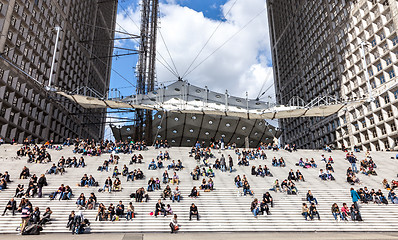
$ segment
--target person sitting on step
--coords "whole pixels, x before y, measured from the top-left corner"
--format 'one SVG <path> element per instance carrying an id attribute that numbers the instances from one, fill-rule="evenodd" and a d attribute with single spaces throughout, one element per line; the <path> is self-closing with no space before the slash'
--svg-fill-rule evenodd
<path id="1" fill-rule="evenodd" d="M 83 187 L 88 186 L 88 178 L 87 174 L 84 174 L 82 178 L 81 179 L 79 186 Z"/>
<path id="2" fill-rule="evenodd" d="M 215 174 L 211 166 L 209 166 L 208 170 L 206 172 L 206 176 L 209 177 L 215 177 Z"/>
<path id="3" fill-rule="evenodd" d="M 86 205 L 86 199 L 84 195 L 84 193 L 81 193 L 76 202 L 77 206 L 80 206 L 85 207 Z"/>
<path id="4" fill-rule="evenodd" d="M 191 175 L 194 181 L 195 180 L 199 180 L 200 173 L 200 169 L 198 165 L 191 173 Z"/>
<path id="5" fill-rule="evenodd" d="M 168 170 L 172 169 L 175 170 L 176 165 L 175 160 L 171 160 L 173 161 L 168 165 Z"/>
<path id="6" fill-rule="evenodd" d="M 254 193 L 250 188 L 250 186 L 248 182 L 246 180 L 243 185 L 243 192 L 245 197 L 247 194 L 250 194 L 252 197 Z"/>
<path id="7" fill-rule="evenodd" d="M 310 220 L 312 220 L 312 215 L 311 217 L 310 211 L 306 203 L 303 203 L 302 206 L 302 214 L 307 222 L 309 216 Z"/>
<path id="8" fill-rule="evenodd" d="M 296 175 L 295 174 L 293 170 L 294 169 L 290 169 L 290 172 L 288 174 L 288 180 L 292 180 L 297 181 Z"/>
<path id="9" fill-rule="evenodd" d="M 125 213 L 124 212 L 124 205 L 121 200 L 120 202 L 119 200 L 119 204 L 116 207 L 115 214 L 116 212 L 116 214 L 119 218 L 119 219 L 123 217 L 124 217 Z"/>
<path id="10" fill-rule="evenodd" d="M 331 208 L 331 210 L 332 214 L 336 221 L 337 221 L 341 219 L 342 220 L 344 220 L 344 218 L 340 211 L 339 207 L 338 207 L 337 203 L 334 203 Z M 340 218 L 337 217 L 339 216 Z"/>
<path id="11" fill-rule="evenodd" d="M 122 189 L 121 185 L 121 181 L 117 176 L 113 183 L 113 191 L 121 191 Z"/>
<path id="12" fill-rule="evenodd" d="M 267 215 L 271 215 L 268 204 L 267 203 L 265 199 L 263 199 L 260 204 L 260 212 L 263 216 L 265 212 Z"/>
<path id="13" fill-rule="evenodd" d="M 50 207 L 47 207 L 42 217 L 38 223 L 38 225 L 42 226 L 47 223 L 50 222 L 51 218 L 52 211 L 51 211 Z"/>
<path id="14" fill-rule="evenodd" d="M 252 202 L 251 204 L 251 208 L 250 209 L 253 214 L 255 218 L 257 218 L 257 214 L 258 216 L 260 210 L 258 200 L 256 197 Z"/>
<path id="15" fill-rule="evenodd" d="M 308 202 L 311 204 L 313 203 L 311 202 L 315 202 L 316 205 L 318 205 L 317 199 L 314 197 L 311 191 L 312 190 L 308 190 L 307 194 L 307 198 L 306 196 Z"/>
<path id="16" fill-rule="evenodd" d="M 169 185 L 167 185 L 165 189 L 163 190 L 162 197 L 164 201 L 166 198 L 171 199 L 172 197 L 172 191 Z"/>
<path id="17" fill-rule="evenodd" d="M 166 184 L 170 181 L 169 175 L 166 169 L 162 176 L 162 181 L 165 185 Z"/>
<path id="18" fill-rule="evenodd" d="M 175 190 L 174 189 L 172 199 L 173 203 L 175 201 L 180 202 L 181 194 L 180 189 L 179 191 L 178 185 Z"/>
<path id="19" fill-rule="evenodd" d="M 54 162 L 51 167 L 47 172 L 49 174 L 55 174 L 57 169 L 57 167 Z"/>
<path id="20" fill-rule="evenodd" d="M 274 206 L 273 199 L 269 192 L 265 192 L 267 193 L 263 194 L 263 201 L 265 201 L 265 203 L 270 204 L 272 208 Z"/>
<path id="21" fill-rule="evenodd" d="M 165 205 L 166 204 L 162 203 L 161 199 L 158 199 L 158 202 L 156 204 L 154 214 L 156 218 L 159 213 L 163 213 L 164 217 L 166 217 L 166 213 L 167 214 L 165 209 Z"/>
<path id="22" fill-rule="evenodd" d="M 235 181 L 235 185 L 239 188 L 243 186 L 242 182 L 240 178 L 240 175 L 237 175 L 234 180 Z"/>
<path id="23" fill-rule="evenodd" d="M 324 169 L 320 169 L 319 174 L 319 178 L 321 178 L 321 180 L 327 180 L 328 178 L 327 179 L 327 174 L 322 170 Z"/>
<path id="24" fill-rule="evenodd" d="M 330 171 L 333 172 L 334 172 L 334 170 L 331 163 L 329 161 L 326 165 L 325 169 Z"/>
<path id="25" fill-rule="evenodd" d="M 163 169 L 163 164 L 162 160 L 159 159 L 157 162 L 157 168 L 161 169 L 162 167 Z"/>
<path id="26" fill-rule="evenodd" d="M 312 158 L 311 158 L 310 162 L 311 164 L 312 169 L 313 168 L 317 168 L 317 164 L 316 164 L 314 159 Z"/>
<path id="27" fill-rule="evenodd" d="M 177 163 L 174 169 L 176 170 L 174 171 L 177 171 L 183 169 L 184 167 L 182 164 L 181 160 L 177 160 Z"/>
<path id="28" fill-rule="evenodd" d="M 194 198 L 196 199 L 199 195 L 199 193 L 196 188 L 196 187 L 195 185 L 192 189 L 190 195 L 189 193 L 189 197 Z"/>
<path id="29" fill-rule="evenodd" d="M 92 210 L 90 209 L 95 209 L 96 204 L 97 202 L 97 198 L 94 193 L 91 193 L 89 198 L 88 199 L 86 203 L 86 207 L 85 205 L 86 209 Z"/>
<path id="30" fill-rule="evenodd" d="M 127 176 L 129 172 L 129 171 L 128 167 L 124 164 L 122 171 L 122 176 Z"/>
<path id="31" fill-rule="evenodd" d="M 154 178 L 151 178 L 148 182 L 148 184 L 147 191 L 150 192 L 155 190 L 155 182 Z"/>
<path id="32" fill-rule="evenodd" d="M 109 193 L 111 192 L 112 188 L 112 181 L 110 177 L 108 177 L 105 182 L 103 188 L 103 190 L 104 192 L 107 187 Z"/>
<path id="33" fill-rule="evenodd" d="M 176 184 L 178 185 L 179 183 L 179 178 L 177 174 L 175 173 L 177 172 L 174 172 L 172 177 L 172 181 L 171 179 L 173 185 Z"/>
<path id="34" fill-rule="evenodd" d="M 191 222 L 192 216 L 196 216 L 198 221 L 199 221 L 199 215 L 197 206 L 196 206 L 193 202 L 190 207 L 189 219 Z"/>
<path id="35" fill-rule="evenodd" d="M 350 210 L 345 202 L 344 204 L 343 202 L 343 207 L 341 209 L 341 215 L 343 216 L 343 220 L 347 221 L 349 216 L 350 217 L 351 217 Z"/>
<path id="36" fill-rule="evenodd" d="M 157 168 L 157 166 L 154 159 L 152 159 L 148 167 L 149 170 L 156 170 Z"/>
<path id="37" fill-rule="evenodd" d="M 363 221 L 362 216 L 361 218 L 361 214 L 359 210 L 356 206 L 356 204 L 352 204 L 350 208 L 351 216 L 351 220 L 354 221 Z"/>
<path id="38" fill-rule="evenodd" d="M 277 178 L 274 183 L 272 188 L 270 189 L 269 190 L 277 192 L 278 191 L 282 192 L 281 185 L 280 187 L 279 181 Z"/>
<path id="39" fill-rule="evenodd" d="M 301 172 L 299 171 L 301 170 L 297 170 L 296 173 L 296 177 L 297 181 L 301 181 L 305 182 L 305 180 Z"/>
<path id="40" fill-rule="evenodd" d="M 310 210 L 311 219 L 315 219 L 314 218 L 316 215 L 319 221 L 320 220 L 320 216 L 318 211 L 317 210 L 316 205 L 315 207 L 315 203 L 311 203 L 310 207 L 309 211 Z"/>

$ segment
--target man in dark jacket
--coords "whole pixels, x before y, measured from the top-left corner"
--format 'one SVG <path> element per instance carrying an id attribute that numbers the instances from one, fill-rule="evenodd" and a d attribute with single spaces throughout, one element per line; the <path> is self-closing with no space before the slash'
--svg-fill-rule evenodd
<path id="1" fill-rule="evenodd" d="M 116 215 L 120 217 L 123 217 L 124 215 L 124 204 L 122 204 L 122 201 L 119 201 L 119 203 L 116 208 Z"/>
<path id="2" fill-rule="evenodd" d="M 267 192 L 263 195 L 263 199 L 265 202 L 266 203 L 271 205 L 272 208 L 273 206 L 273 199 L 269 192 Z"/>
<path id="3" fill-rule="evenodd" d="M 47 183 L 46 178 L 44 174 L 42 174 L 40 178 L 39 178 L 37 183 L 38 189 L 38 197 L 41 198 L 42 196 L 42 190 L 43 186 L 47 186 Z"/>
<path id="4" fill-rule="evenodd" d="M 155 207 L 156 207 L 155 211 L 154 215 L 155 213 L 155 217 L 157 217 L 158 213 L 160 212 L 164 214 L 164 217 L 166 217 L 166 213 L 167 214 L 164 208 L 165 204 L 161 202 L 161 199 L 159 199 L 158 202 Z"/>
<path id="5" fill-rule="evenodd" d="M 9 200 L 4 211 L 2 215 L 3 216 L 4 216 L 7 210 L 11 210 L 13 215 L 15 215 L 16 205 L 16 201 L 13 199 L 15 198 L 11 198 L 10 202 Z"/>
<path id="6" fill-rule="evenodd" d="M 193 202 L 192 205 L 190 207 L 189 220 L 191 220 L 192 216 L 195 215 L 196 215 L 197 219 L 198 220 L 199 220 L 199 216 L 197 207 Z"/>

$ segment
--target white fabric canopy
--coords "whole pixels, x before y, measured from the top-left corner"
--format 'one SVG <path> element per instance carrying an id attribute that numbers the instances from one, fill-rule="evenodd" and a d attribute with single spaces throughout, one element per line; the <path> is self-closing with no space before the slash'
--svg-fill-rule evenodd
<path id="1" fill-rule="evenodd" d="M 311 107 L 295 106 L 277 106 L 267 102 L 246 99 L 229 96 L 228 94 L 222 94 L 194 86 L 182 81 L 178 81 L 166 87 L 159 89 L 146 95 L 139 95 L 131 96 L 116 100 L 107 100 L 75 94 L 69 94 L 59 91 L 57 93 L 86 108 L 110 108 L 114 109 L 125 108 L 145 109 L 150 110 L 197 114 L 222 115 L 253 119 L 274 119 L 298 117 L 325 117 L 336 113 L 349 104 L 341 103 L 335 102 Z M 355 102 L 350 104 L 357 104 L 362 102 Z"/>

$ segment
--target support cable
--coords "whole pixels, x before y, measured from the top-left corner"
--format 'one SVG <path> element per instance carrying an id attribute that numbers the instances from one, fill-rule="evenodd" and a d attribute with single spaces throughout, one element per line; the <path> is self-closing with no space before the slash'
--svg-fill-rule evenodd
<path id="1" fill-rule="evenodd" d="M 197 66 L 188 72 L 189 73 L 184 74 L 184 77 L 188 76 L 188 75 L 196 69 L 202 64 L 209 58 L 219 50 L 237 35 L 242 31 L 252 22 L 263 13 L 267 10 L 265 9 L 264 9 L 261 11 L 255 16 L 247 23 L 238 31 L 234 34 L 228 39 L 219 47 L 216 49 L 209 55 L 197 65 L 195 65 Z"/>
<path id="2" fill-rule="evenodd" d="M 173 59 L 169 50 L 166 43 L 160 30 L 160 29 L 159 27 L 159 32 L 162 40 L 165 46 L 169 56 L 174 67 L 175 72 L 177 73 L 177 77 L 179 77 L 179 74 Z"/>
<path id="3" fill-rule="evenodd" d="M 195 57 L 187 69 L 184 73 L 182 77 L 183 78 L 185 77 L 187 73 L 195 62 L 202 52 L 207 45 L 210 41 L 216 32 L 222 24 L 223 23 L 225 22 L 221 21 L 220 22 L 214 30 L 204 45 Z M 227 16 L 235 5 L 238 0 L 235 0 L 235 1 L 231 7 L 227 12 L 225 15 L 226 16 Z"/>

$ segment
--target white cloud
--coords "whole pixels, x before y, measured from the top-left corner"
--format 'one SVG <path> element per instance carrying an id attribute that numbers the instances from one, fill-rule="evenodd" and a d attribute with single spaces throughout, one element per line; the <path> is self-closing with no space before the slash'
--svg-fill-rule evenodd
<path id="1" fill-rule="evenodd" d="M 250 98 L 255 98 L 259 93 L 264 83 L 263 91 L 273 84 L 273 75 L 270 60 L 270 43 L 269 39 L 267 11 L 265 11 L 243 29 L 242 28 L 258 14 L 264 8 L 265 0 L 253 0 L 237 1 L 230 12 L 226 14 L 236 0 L 230 0 L 221 8 L 225 19 L 191 68 L 191 70 L 210 55 L 212 55 L 187 76 L 186 80 L 195 85 L 202 86 L 207 86 L 212 90 L 223 92 L 227 89 L 231 95 L 244 97 L 247 90 Z M 207 18 L 201 13 L 187 7 L 180 6 L 174 1 L 168 1 L 160 5 L 161 17 L 159 27 L 180 75 L 184 73 L 220 22 Z M 138 34 L 139 30 L 127 15 L 119 14 L 117 22 L 129 32 Z M 177 79 L 168 70 L 157 62 L 157 73 L 158 83 Z M 165 46 L 159 33 L 157 47 L 159 53 L 172 65 Z M 138 25 L 140 14 L 138 5 L 134 5 L 129 8 L 130 15 Z M 265 95 L 274 95 L 274 88 L 272 87 Z M 241 31 L 221 48 L 216 50 L 239 31 Z"/>

